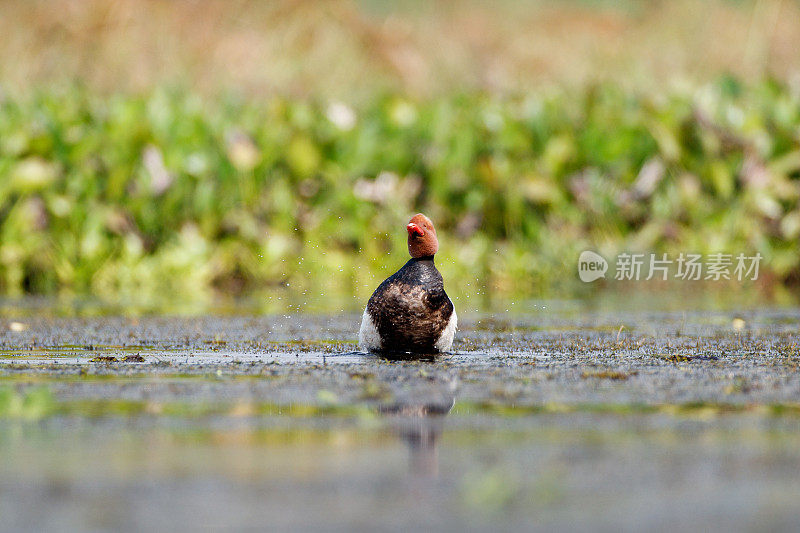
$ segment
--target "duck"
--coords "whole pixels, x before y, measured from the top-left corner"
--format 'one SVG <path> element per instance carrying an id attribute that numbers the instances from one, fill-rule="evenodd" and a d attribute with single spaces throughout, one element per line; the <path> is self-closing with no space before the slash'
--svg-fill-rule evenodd
<path id="1" fill-rule="evenodd" d="M 411 218 L 406 227 L 408 235 L 408 249 L 411 259 L 400 269 L 381 283 L 370 297 L 363 314 L 359 334 L 359 349 L 373 353 L 393 353 L 436 354 L 446 352 L 451 348 L 457 328 L 457 315 L 453 304 L 445 291 L 443 278 L 433 262 L 439 246 L 436 230 L 432 221 L 420 212 Z"/>

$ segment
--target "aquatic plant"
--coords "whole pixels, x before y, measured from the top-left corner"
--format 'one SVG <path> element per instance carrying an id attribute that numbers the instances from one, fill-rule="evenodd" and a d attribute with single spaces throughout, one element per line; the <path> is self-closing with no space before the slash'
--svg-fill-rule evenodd
<path id="1" fill-rule="evenodd" d="M 300 294 L 364 293 L 405 255 L 405 232 L 397 230 L 412 212 L 424 211 L 435 220 L 443 241 L 440 265 L 455 294 L 486 289 L 500 293 L 539 291 L 572 280 L 577 253 L 588 247 L 609 255 L 624 250 L 762 253 L 765 276 L 778 282 L 797 281 L 800 263 L 796 245 L 800 232 L 800 93 L 774 80 L 748 87 L 728 78 L 686 91 L 639 94 L 602 84 L 582 91 L 539 91 L 514 97 L 476 93 L 417 100 L 390 94 L 351 108 L 343 103 L 271 97 L 265 99 L 205 98 L 188 91 L 156 90 L 147 94 L 101 96 L 77 86 L 40 91 L 23 98 L 5 98 L 0 104 L 0 291 L 8 294 L 69 292 L 105 295 L 196 293 L 217 289 L 236 294 L 254 289 L 289 286 Z"/>

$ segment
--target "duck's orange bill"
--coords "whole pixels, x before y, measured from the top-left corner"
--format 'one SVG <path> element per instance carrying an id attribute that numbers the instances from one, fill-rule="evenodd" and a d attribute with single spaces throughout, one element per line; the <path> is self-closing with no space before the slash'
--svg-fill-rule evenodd
<path id="1" fill-rule="evenodd" d="M 424 236 L 424 231 L 417 224 L 413 223 L 409 223 L 407 226 L 407 230 L 410 236 L 411 235 L 416 234 L 420 236 Z"/>

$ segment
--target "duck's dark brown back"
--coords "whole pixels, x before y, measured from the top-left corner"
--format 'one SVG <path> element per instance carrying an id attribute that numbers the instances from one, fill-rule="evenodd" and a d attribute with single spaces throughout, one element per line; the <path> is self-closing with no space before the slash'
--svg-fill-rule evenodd
<path id="1" fill-rule="evenodd" d="M 445 292 L 442 277 L 434 265 L 432 257 L 409 260 L 401 269 L 382 283 L 373 294 L 368 302 L 367 309 L 382 339 L 383 350 L 398 352 L 412 351 L 417 352 L 436 351 L 434 345 L 446 327 L 455 308 Z"/>

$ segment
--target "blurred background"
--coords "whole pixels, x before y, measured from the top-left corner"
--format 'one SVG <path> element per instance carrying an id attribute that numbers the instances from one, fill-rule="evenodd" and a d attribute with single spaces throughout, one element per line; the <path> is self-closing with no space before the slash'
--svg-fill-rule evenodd
<path id="1" fill-rule="evenodd" d="M 794 300 L 800 280 L 800 2 L 793 0 L 644 1 L 618 0 L 389 2 L 384 0 L 304 2 L 157 0 L 2 0 L 0 6 L 0 294 L 95 298 L 148 308 L 187 309 L 244 301 L 266 311 L 360 308 L 377 283 L 407 260 L 404 223 L 420 210 L 436 222 L 442 245 L 437 261 L 453 297 L 477 308 L 527 298 L 574 297 L 621 286 L 611 280 L 582 285 L 575 274 L 579 252 L 591 248 L 610 258 L 623 251 L 762 254 L 759 281 L 714 283 L 702 293 L 722 298 Z M 636 285 L 675 294 L 699 291 L 686 281 L 677 290 L 652 281 Z"/>

